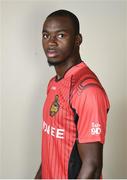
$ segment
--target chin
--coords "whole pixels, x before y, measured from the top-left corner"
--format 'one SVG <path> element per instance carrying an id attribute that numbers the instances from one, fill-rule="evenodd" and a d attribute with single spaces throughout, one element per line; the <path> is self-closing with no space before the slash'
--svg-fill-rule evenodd
<path id="1" fill-rule="evenodd" d="M 48 62 L 49 66 L 57 66 L 65 63 L 65 60 L 61 60 L 49 59 L 48 57 Z"/>

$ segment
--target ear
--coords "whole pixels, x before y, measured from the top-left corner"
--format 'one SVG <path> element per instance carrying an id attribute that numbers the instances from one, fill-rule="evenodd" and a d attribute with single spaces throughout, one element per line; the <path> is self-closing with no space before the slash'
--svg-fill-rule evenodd
<path id="1" fill-rule="evenodd" d="M 79 34 L 77 35 L 76 36 L 76 45 L 79 46 L 80 46 L 80 45 L 82 42 L 82 36 L 83 35 Z"/>

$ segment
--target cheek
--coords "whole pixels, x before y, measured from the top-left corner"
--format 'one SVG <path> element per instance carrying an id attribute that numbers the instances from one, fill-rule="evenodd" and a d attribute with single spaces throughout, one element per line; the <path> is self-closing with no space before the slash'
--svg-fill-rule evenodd
<path id="1" fill-rule="evenodd" d="M 44 50 L 45 51 L 47 47 L 47 43 L 42 40 L 42 46 Z"/>
<path id="2" fill-rule="evenodd" d="M 75 41 L 73 40 L 69 40 L 64 42 L 61 44 L 61 49 L 64 53 L 65 51 L 69 53 L 69 52 L 73 50 L 75 45 Z"/>

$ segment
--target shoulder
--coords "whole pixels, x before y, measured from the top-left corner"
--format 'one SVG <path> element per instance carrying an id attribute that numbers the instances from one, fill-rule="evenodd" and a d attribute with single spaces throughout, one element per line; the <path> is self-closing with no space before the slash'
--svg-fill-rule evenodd
<path id="1" fill-rule="evenodd" d="M 77 71 L 76 70 L 72 76 L 71 81 L 71 89 L 72 91 L 79 86 L 79 87 L 83 87 L 91 83 L 95 83 L 101 85 L 101 84 L 98 78 L 94 72 L 84 63 L 83 62 L 81 67 L 80 65 L 80 67 Z"/>
<path id="2" fill-rule="evenodd" d="M 102 87 L 95 84 L 92 85 L 88 84 L 90 85 L 79 87 L 77 88 L 71 98 L 71 103 L 72 107 L 77 108 L 78 108 L 78 109 L 82 107 L 84 110 L 84 108 L 89 109 L 91 109 L 91 111 L 94 107 L 94 109 L 98 107 L 100 108 L 104 108 L 108 110 L 110 107 L 109 101 L 106 93 Z"/>
<path id="3" fill-rule="evenodd" d="M 98 96 L 99 98 L 103 96 L 105 97 L 106 95 L 105 91 L 103 87 L 96 83 L 88 83 L 90 84 L 87 84 L 83 85 L 85 84 L 80 84 L 76 87 L 72 93 L 72 99 L 75 98 L 73 99 L 77 98 L 81 98 L 83 99 L 85 98 L 89 99 L 87 98 L 91 99 Z"/>
<path id="4" fill-rule="evenodd" d="M 98 91 L 100 92 L 100 88 L 102 92 L 103 90 L 104 92 L 104 89 L 101 84 L 98 78 L 93 71 L 90 70 L 88 66 L 84 65 L 86 66 L 83 67 L 72 76 L 71 83 L 70 93 L 71 97 L 77 94 L 81 94 L 83 93 L 84 95 L 88 93 L 92 93 L 93 94 Z"/>
<path id="5" fill-rule="evenodd" d="M 52 85 L 55 80 L 55 76 L 53 77 L 49 80 L 49 82 L 47 88 L 47 94 Z"/>
<path id="6" fill-rule="evenodd" d="M 49 80 L 48 86 L 49 85 L 54 81 L 56 76 L 55 76 L 53 77 Z"/>

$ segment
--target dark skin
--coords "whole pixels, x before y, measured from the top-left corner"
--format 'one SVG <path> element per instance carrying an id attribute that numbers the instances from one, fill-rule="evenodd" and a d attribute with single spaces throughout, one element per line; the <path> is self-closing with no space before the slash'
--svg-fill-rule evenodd
<path id="1" fill-rule="evenodd" d="M 43 27 L 43 33 L 42 31 L 43 36 L 43 40 L 42 41 L 44 50 L 47 57 L 48 61 L 54 65 L 56 71 L 57 77 L 58 79 L 63 77 L 64 74 L 66 70 L 68 70 L 70 67 L 75 65 L 82 61 L 81 60 L 79 53 L 79 44 L 81 44 L 82 39 L 80 34 L 76 35 L 73 29 L 73 26 L 69 24 L 71 23 L 72 24 L 70 20 L 67 21 L 65 17 L 59 17 L 51 18 L 51 17 L 46 20 Z M 54 51 L 54 56 L 50 53 L 53 53 Z M 55 64 L 59 63 L 59 65 L 55 65 Z"/>
<path id="2" fill-rule="evenodd" d="M 80 54 L 79 51 L 80 45 L 82 41 L 82 36 L 79 34 L 75 33 L 73 24 L 69 18 L 65 16 L 64 17 L 56 16 L 58 17 L 53 17 L 47 18 L 43 26 L 42 36 L 43 36 L 42 40 L 43 48 L 48 60 L 49 64 L 54 65 L 57 76 L 56 75 L 57 79 L 61 79 L 69 68 L 81 62 Z M 92 143 L 78 143 L 78 149 L 82 164 L 79 174 L 77 178 L 82 179 L 99 179 L 101 175 L 102 168 L 103 150 L 103 145 L 99 142 L 94 142 Z M 39 170 L 35 178 L 36 179 L 40 179 L 44 177 L 41 177 L 41 165 L 39 169 Z"/>

